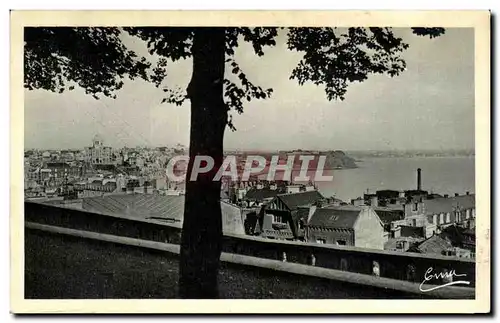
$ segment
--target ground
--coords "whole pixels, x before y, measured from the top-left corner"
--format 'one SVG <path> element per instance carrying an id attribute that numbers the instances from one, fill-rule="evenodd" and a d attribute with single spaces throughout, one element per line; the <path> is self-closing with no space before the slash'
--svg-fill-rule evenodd
<path id="1" fill-rule="evenodd" d="M 25 249 L 25 297 L 30 299 L 113 298 L 125 299 L 130 298 L 143 299 L 176 298 L 178 275 L 178 256 L 150 250 L 51 234 L 39 231 L 26 230 Z M 301 276 L 264 269 L 228 264 L 223 264 L 220 272 L 219 285 L 222 298 L 239 299 L 286 298 L 316 299 L 323 298 L 402 298 L 409 297 L 401 293 L 312 277 Z"/>

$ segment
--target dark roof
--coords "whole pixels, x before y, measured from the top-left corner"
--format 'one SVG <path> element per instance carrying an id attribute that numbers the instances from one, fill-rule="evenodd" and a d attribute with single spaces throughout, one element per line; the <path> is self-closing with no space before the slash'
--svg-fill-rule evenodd
<path id="1" fill-rule="evenodd" d="M 475 237 L 475 230 L 470 229 L 461 227 L 454 225 L 453 225 L 443 229 L 440 235 L 445 238 L 449 240 L 454 246 L 460 246 L 465 240 L 465 235 L 474 235 Z"/>
<path id="2" fill-rule="evenodd" d="M 116 171 L 116 169 L 115 165 L 111 164 L 95 164 L 93 167 L 96 169 L 100 170 L 104 170 L 112 172 Z"/>
<path id="3" fill-rule="evenodd" d="M 424 190 L 407 190 L 405 191 L 404 192 L 406 197 L 415 196 L 415 195 L 420 196 L 420 195 L 427 196 L 428 194 L 428 192 Z"/>
<path id="4" fill-rule="evenodd" d="M 423 241 L 419 244 L 417 246 L 418 251 L 422 253 L 426 253 L 437 254 L 442 255 L 444 250 L 445 251 L 453 247 L 451 242 L 446 239 L 443 238 L 438 235 L 435 235 Z"/>
<path id="5" fill-rule="evenodd" d="M 401 210 L 392 208 L 378 207 L 374 207 L 374 211 L 376 212 L 380 219 L 384 224 L 388 224 L 394 221 L 400 220 L 404 219 L 404 212 L 401 208 Z"/>
<path id="6" fill-rule="evenodd" d="M 380 198 L 395 198 L 399 197 L 400 192 L 396 190 L 391 190 L 388 189 L 384 190 L 380 190 L 376 191 L 376 196 Z"/>
<path id="7" fill-rule="evenodd" d="M 280 194 L 277 196 L 290 210 L 294 210 L 301 206 L 311 205 L 320 200 L 324 198 L 318 191 L 314 190 L 312 191 L 308 191 L 295 193 L 285 194 Z"/>
<path id="8" fill-rule="evenodd" d="M 401 237 L 420 237 L 424 238 L 425 236 L 424 227 L 418 227 L 401 225 L 400 227 L 401 229 L 400 233 Z"/>
<path id="9" fill-rule="evenodd" d="M 273 198 L 277 196 L 277 195 L 281 193 L 281 191 L 277 189 L 263 188 L 259 189 L 255 188 L 251 188 L 245 195 L 245 199 L 253 200 L 257 201 L 261 201 L 268 198 Z"/>
<path id="10" fill-rule="evenodd" d="M 457 206 L 463 209 L 468 209 L 475 208 L 475 197 L 474 193 L 469 195 L 465 195 L 446 198 L 437 198 L 426 200 L 424 202 L 426 215 L 429 215 L 442 213 L 453 212 L 457 210 Z"/>
<path id="11" fill-rule="evenodd" d="M 463 235 L 471 235 L 475 236 L 475 228 L 470 228 L 472 229 L 467 229 L 462 232 Z"/>
<path id="12" fill-rule="evenodd" d="M 320 208 L 316 209 L 307 225 L 312 226 L 328 228 L 353 228 L 354 225 L 361 211 L 361 208 L 354 208 L 332 207 L 326 208 Z"/>
<path id="13" fill-rule="evenodd" d="M 47 168 L 69 168 L 70 166 L 70 165 L 64 162 L 48 162 L 46 165 Z"/>

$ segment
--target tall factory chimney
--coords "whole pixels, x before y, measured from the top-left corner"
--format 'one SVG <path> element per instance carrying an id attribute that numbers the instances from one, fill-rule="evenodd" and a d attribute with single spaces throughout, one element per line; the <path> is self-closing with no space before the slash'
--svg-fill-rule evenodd
<path id="1" fill-rule="evenodd" d="M 417 190 L 420 191 L 421 191 L 422 188 L 421 183 L 421 170 L 419 167 L 417 170 Z"/>

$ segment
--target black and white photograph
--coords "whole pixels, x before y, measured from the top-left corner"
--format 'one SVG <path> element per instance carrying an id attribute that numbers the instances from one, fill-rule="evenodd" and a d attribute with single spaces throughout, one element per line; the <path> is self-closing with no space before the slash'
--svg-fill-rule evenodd
<path id="1" fill-rule="evenodd" d="M 77 311 L 144 312 L 126 300 L 155 301 L 155 313 L 247 312 L 246 306 L 210 308 L 181 305 L 183 301 L 196 299 L 203 305 L 216 298 L 231 301 L 267 300 L 266 312 L 289 313 L 306 310 L 298 303 L 271 305 L 276 300 L 315 300 L 325 312 L 363 313 L 372 300 L 401 300 L 401 306 L 370 305 L 373 311 L 425 312 L 424 303 L 435 313 L 489 312 L 490 249 L 489 44 L 490 13 L 486 11 L 375 14 L 338 12 L 293 14 L 238 13 L 112 12 L 72 12 L 12 12 L 12 17 L 12 85 L 17 112 L 11 122 L 19 125 L 12 138 L 18 153 L 10 156 L 17 169 L 11 178 L 12 204 L 11 241 L 17 241 L 11 259 L 18 282 L 12 292 L 14 312 L 56 312 L 60 301 L 102 301 L 102 310 L 86 307 Z M 457 300 L 442 308 L 431 300 Z M 357 305 L 333 306 L 347 300 L 360 300 Z M 75 311 L 73 307 L 61 304 L 61 311 Z M 105 301 L 123 302 L 109 308 Z"/>

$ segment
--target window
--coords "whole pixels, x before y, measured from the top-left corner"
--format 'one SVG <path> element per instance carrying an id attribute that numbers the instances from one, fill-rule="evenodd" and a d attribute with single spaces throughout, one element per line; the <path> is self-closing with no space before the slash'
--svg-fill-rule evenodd
<path id="1" fill-rule="evenodd" d="M 404 250 L 405 248 L 405 241 L 397 241 L 396 244 L 396 249 L 399 250 Z"/>
<path id="2" fill-rule="evenodd" d="M 415 228 L 417 225 L 417 220 L 415 219 L 412 220 L 412 224 Z"/>
<path id="3" fill-rule="evenodd" d="M 322 239 L 320 238 L 315 241 L 320 244 L 325 244 L 326 243 L 326 239 Z"/>
<path id="4" fill-rule="evenodd" d="M 450 223 L 451 221 L 450 215 L 449 211 L 446 215 L 446 223 Z"/>
<path id="5" fill-rule="evenodd" d="M 440 215 L 440 219 L 439 224 L 444 224 L 444 215 L 442 212 Z"/>
<path id="6" fill-rule="evenodd" d="M 284 216 L 278 215 L 273 215 L 273 223 L 286 223 L 286 220 L 282 217 Z"/>
<path id="7" fill-rule="evenodd" d="M 437 225 L 437 214 L 434 214 L 433 217 L 433 224 Z"/>
<path id="8" fill-rule="evenodd" d="M 338 245 L 346 245 L 346 241 L 344 240 L 337 240 L 336 243 Z"/>
<path id="9" fill-rule="evenodd" d="M 413 211 L 417 211 L 418 209 L 418 203 L 414 203 L 413 206 Z"/>
<path id="10" fill-rule="evenodd" d="M 468 219 L 470 218 L 470 211 L 468 208 L 466 211 L 466 217 L 465 215 L 466 219 Z"/>

